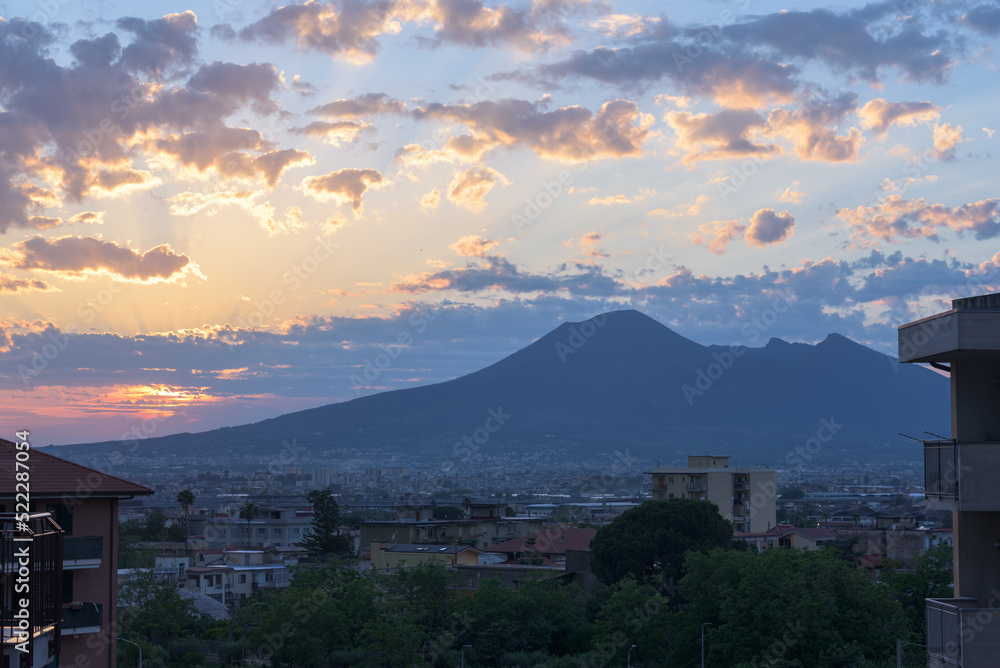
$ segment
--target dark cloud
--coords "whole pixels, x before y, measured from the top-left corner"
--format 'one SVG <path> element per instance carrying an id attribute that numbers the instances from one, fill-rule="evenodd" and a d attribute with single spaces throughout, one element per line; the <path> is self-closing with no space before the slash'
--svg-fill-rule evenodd
<path id="1" fill-rule="evenodd" d="M 761 247 L 783 241 L 792 235 L 795 224 L 795 220 L 787 210 L 777 213 L 772 209 L 760 209 L 751 217 L 751 224 L 746 231 L 746 239 L 748 244 Z"/>
<path id="2" fill-rule="evenodd" d="M 360 212 L 362 205 L 362 199 L 368 190 L 378 187 L 384 183 L 383 175 L 377 170 L 348 168 L 335 171 L 324 175 L 307 177 L 302 182 L 301 186 L 304 192 L 322 201 L 333 200 L 341 204 L 350 204 L 355 213 Z"/>
<path id="3" fill-rule="evenodd" d="M 203 65 L 188 81 L 188 87 L 196 91 L 213 93 L 223 99 L 242 105 L 249 104 L 256 112 L 264 114 L 272 113 L 278 109 L 278 104 L 270 97 L 280 85 L 278 73 L 274 65 L 253 63 L 245 65 L 217 61 L 209 65 Z"/>
<path id="4" fill-rule="evenodd" d="M 121 52 L 121 65 L 127 71 L 159 76 L 171 68 L 188 66 L 193 63 L 197 53 L 197 18 L 191 10 L 181 13 L 169 14 L 160 19 L 150 20 L 135 18 L 121 18 L 116 21 L 116 27 L 133 34 L 135 39 Z M 93 51 L 95 47 L 91 46 L 88 50 Z"/>
<path id="5" fill-rule="evenodd" d="M 6 260 L 13 268 L 43 270 L 71 276 L 78 276 L 88 273 L 104 272 L 126 279 L 146 281 L 157 279 L 166 280 L 182 273 L 191 262 L 187 256 L 175 253 L 168 245 L 157 246 L 144 253 L 94 238 L 69 236 L 50 240 L 37 236 L 13 244 L 13 251 L 7 254 Z"/>
<path id="6" fill-rule="evenodd" d="M 545 112 L 537 102 L 513 99 L 495 101 L 484 101 L 469 105 L 432 104 L 413 110 L 412 114 L 417 120 L 438 119 L 462 124 L 474 131 L 468 142 L 476 144 L 475 150 L 481 152 L 489 146 L 527 147 L 543 158 L 572 162 L 598 158 L 637 156 L 641 154 L 643 141 L 648 137 L 652 118 L 639 112 L 637 103 L 622 99 L 605 102 L 595 113 L 578 106 L 564 107 Z"/>
<path id="7" fill-rule="evenodd" d="M 1000 32 L 1000 5 L 983 3 L 975 7 L 959 19 L 961 22 L 989 36 L 997 36 Z"/>
<path id="8" fill-rule="evenodd" d="M 32 290 L 46 291 L 53 290 L 53 286 L 46 282 L 39 279 L 33 279 L 19 278 L 9 274 L 0 274 L 0 293 L 7 293 L 24 292 Z"/>

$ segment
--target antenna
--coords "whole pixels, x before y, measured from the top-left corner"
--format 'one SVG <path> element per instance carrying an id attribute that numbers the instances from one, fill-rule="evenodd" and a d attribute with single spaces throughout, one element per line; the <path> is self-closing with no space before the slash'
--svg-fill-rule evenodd
<path id="1" fill-rule="evenodd" d="M 916 438 L 902 433 L 897 431 L 898 435 L 899 435 L 911 440 L 923 443 L 923 439 Z"/>
<path id="2" fill-rule="evenodd" d="M 942 440 L 952 440 L 954 439 L 947 438 L 937 434 L 925 430 L 924 433 L 933 436 Z"/>

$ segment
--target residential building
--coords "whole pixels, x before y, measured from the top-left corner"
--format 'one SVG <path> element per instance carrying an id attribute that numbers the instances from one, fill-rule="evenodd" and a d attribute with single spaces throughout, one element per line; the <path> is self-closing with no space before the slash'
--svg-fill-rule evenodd
<path id="1" fill-rule="evenodd" d="M 837 536 L 835 529 L 809 528 L 796 527 L 791 525 L 780 525 L 765 532 L 734 532 L 733 540 L 742 540 L 754 546 L 758 552 L 775 547 L 811 551 L 818 549 L 825 544 L 833 542 Z"/>
<path id="2" fill-rule="evenodd" d="M 362 523 L 360 541 L 361 546 L 369 545 L 374 541 L 407 544 L 440 543 L 467 545 L 484 550 L 495 544 L 541 530 L 543 518 L 506 517 L 504 513 L 505 504 L 499 503 L 471 503 L 468 517 L 454 520 L 433 519 L 434 504 L 401 504 L 396 506 L 396 520 L 370 521 Z"/>
<path id="3" fill-rule="evenodd" d="M 1000 492 L 1000 413 L 998 399 L 1000 380 L 1000 293 L 953 300 L 951 310 L 901 326 L 898 331 L 899 361 L 906 363 L 927 363 L 950 377 L 951 409 L 951 438 L 924 441 L 925 496 L 930 507 L 953 511 L 953 597 L 948 599 L 927 599 L 927 649 L 929 665 L 968 666 L 994 666 L 1000 653 L 1000 617 L 995 613 L 1000 605 Z M 919 434 L 923 425 L 913 425 Z"/>
<path id="4" fill-rule="evenodd" d="M 737 532 L 764 532 L 776 526 L 775 487 L 775 471 L 769 468 L 729 467 L 729 456 L 697 455 L 688 457 L 688 467 L 655 467 L 646 474 L 652 476 L 652 499 L 657 500 L 676 498 L 686 498 L 712 501 L 718 508 L 722 517 L 730 521 Z"/>
<path id="5" fill-rule="evenodd" d="M 260 591 L 285 588 L 290 585 L 291 579 L 284 560 L 275 548 L 249 548 L 238 546 L 228 546 L 222 549 L 204 551 L 206 565 L 187 568 L 185 588 L 198 592 L 227 605 L 239 600 L 244 600 Z"/>
<path id="6" fill-rule="evenodd" d="M 565 563 L 567 553 L 571 551 L 582 552 L 590 552 L 590 544 L 598 530 L 591 528 L 560 527 L 549 528 L 541 532 L 534 533 L 494 545 L 489 548 L 487 552 L 502 554 L 509 560 L 518 559 L 524 556 L 525 552 L 535 552 L 540 556 L 557 565 Z M 534 544 L 528 544 L 533 538 Z"/>
<path id="7" fill-rule="evenodd" d="M 239 517 L 239 505 L 214 513 L 210 516 L 190 516 L 189 521 L 194 535 L 203 537 L 208 548 L 219 548 L 239 544 L 252 547 L 274 547 L 285 548 L 295 546 L 311 532 L 313 513 L 303 498 L 294 505 L 260 504 L 258 517 L 249 522 Z"/>
<path id="8" fill-rule="evenodd" d="M 423 564 L 434 562 L 448 566 L 477 564 L 482 552 L 470 546 L 460 545 L 416 544 L 401 544 L 373 541 L 370 543 L 371 557 L 371 564 L 374 569 L 390 569 L 401 565 L 408 568 Z"/>
<path id="9" fill-rule="evenodd" d="M 27 462 L 30 481 L 30 510 L 34 514 L 38 540 L 55 541 L 53 532 L 59 533 L 58 546 L 48 548 L 51 558 L 35 564 L 32 577 L 58 581 L 55 589 L 33 589 L 38 592 L 58 592 L 58 610 L 53 614 L 49 607 L 52 598 L 32 600 L 33 609 L 46 624 L 35 624 L 35 632 L 58 635 L 46 648 L 33 655 L 31 666 L 52 665 L 92 667 L 116 665 L 118 512 L 119 500 L 154 494 L 151 489 L 54 456 L 41 449 L 31 448 Z M 16 508 L 15 474 L 18 448 L 12 442 L 0 439 L 0 513 L 9 519 Z M 14 609 L 7 603 L 14 580 L 5 577 L 2 582 L 4 629 L 9 625 L 5 617 Z M 5 520 L 4 554 L 15 545 Z M 50 661 L 39 659 L 47 651 L 55 652 Z M 6 643 L 3 656 L 8 656 Z"/>

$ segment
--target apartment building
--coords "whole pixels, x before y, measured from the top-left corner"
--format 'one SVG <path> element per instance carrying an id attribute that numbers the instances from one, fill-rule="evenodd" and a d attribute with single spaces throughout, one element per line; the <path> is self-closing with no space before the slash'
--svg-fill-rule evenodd
<path id="1" fill-rule="evenodd" d="M 1000 413 L 1000 293 L 952 300 L 951 310 L 901 326 L 898 331 L 899 362 L 928 364 L 950 377 L 952 419 L 951 438 L 924 441 L 925 497 L 930 508 L 953 511 L 954 591 L 951 599 L 926 599 L 928 665 L 969 667 L 995 665 L 1000 650 L 1000 555 Z M 921 432 L 921 425 L 914 425 L 914 431 Z"/>
<path id="2" fill-rule="evenodd" d="M 30 657 L 17 652 L 9 641 L 16 610 L 15 581 L 11 576 L 0 577 L 0 614 L 3 618 L 3 667 L 77 666 L 90 668 L 116 665 L 118 506 L 120 500 L 154 494 L 151 489 L 51 455 L 43 450 L 31 449 L 28 457 L 32 540 L 38 542 L 30 578 L 39 582 L 31 587 L 38 597 L 31 597 L 33 643 Z M 11 442 L 0 438 L 0 517 L 3 521 L 2 546 L 4 573 L 8 573 L 20 533 L 14 520 L 17 490 L 15 476 L 18 448 Z"/>
<path id="3" fill-rule="evenodd" d="M 694 455 L 688 457 L 688 467 L 656 467 L 645 473 L 652 478 L 652 499 L 686 498 L 711 501 L 718 507 L 721 515 L 732 523 L 735 532 L 765 532 L 776 526 L 775 485 L 775 471 L 769 468 L 730 467 L 728 456 Z"/>
<path id="4" fill-rule="evenodd" d="M 435 563 L 447 566 L 468 565 L 477 565 L 481 551 L 469 546 L 461 545 L 415 544 L 401 544 L 372 541 L 370 545 L 371 555 L 371 564 L 374 569 L 389 569 L 398 567 L 411 568 L 422 564 Z"/>
<path id="5" fill-rule="evenodd" d="M 246 599 L 260 591 L 278 589 L 290 586 L 291 578 L 285 561 L 274 548 L 249 548 L 238 546 L 228 546 L 222 549 L 204 551 L 206 566 L 189 567 L 186 571 L 186 588 L 206 595 L 221 603 L 229 604 Z"/>
<path id="6" fill-rule="evenodd" d="M 396 506 L 396 519 L 364 522 L 361 527 L 360 544 L 367 547 L 374 541 L 390 543 L 409 544 L 435 543 L 465 545 L 484 550 L 499 543 L 542 530 L 542 518 L 505 517 L 505 504 L 494 502 L 475 502 L 469 505 L 466 518 L 449 520 L 433 518 L 434 505 L 430 504 L 400 504 Z"/>
<path id="7" fill-rule="evenodd" d="M 307 502 L 303 498 L 299 503 L 292 505 L 273 505 L 261 504 L 258 516 L 248 523 L 239 516 L 239 506 L 234 506 L 214 513 L 210 516 L 191 516 L 189 520 L 193 535 L 203 538 L 208 548 L 221 548 L 232 545 L 241 545 L 260 548 L 267 547 L 288 548 L 294 546 L 307 536 L 311 530 L 313 515 L 312 509 L 307 509 Z"/>

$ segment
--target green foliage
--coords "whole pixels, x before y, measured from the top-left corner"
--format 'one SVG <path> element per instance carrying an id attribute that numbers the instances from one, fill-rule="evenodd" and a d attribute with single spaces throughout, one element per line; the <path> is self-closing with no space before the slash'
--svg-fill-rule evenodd
<path id="1" fill-rule="evenodd" d="M 342 535 L 340 528 L 341 524 L 338 504 L 329 490 L 313 490 L 308 493 L 307 498 L 312 505 L 314 514 L 310 533 L 298 544 L 312 557 L 319 559 L 327 559 L 332 557 L 345 558 L 353 556 L 353 547 L 350 540 L 350 536 Z"/>
<path id="2" fill-rule="evenodd" d="M 898 565 L 891 562 L 887 564 L 882 578 L 902 605 L 905 612 L 910 630 L 917 642 L 926 635 L 926 623 L 925 598 L 947 598 L 952 596 L 953 588 L 953 572 L 952 568 L 953 554 L 953 546 L 941 544 L 934 547 L 917 559 L 914 569 L 910 571 L 899 570 Z"/>
<path id="3" fill-rule="evenodd" d="M 123 637 L 136 641 L 142 640 L 155 644 L 190 638 L 200 635 L 205 625 L 190 599 L 182 597 L 175 583 L 159 577 L 150 571 L 137 571 L 119 585 L 119 604 L 121 608 L 118 619 L 119 634 Z"/>
<path id="4" fill-rule="evenodd" d="M 622 514 L 610 524 L 600 529 L 591 544 L 593 555 L 592 568 L 597 577 L 607 584 L 612 584 L 631 574 L 641 582 L 649 582 L 658 577 L 679 578 L 683 570 L 684 554 L 690 550 L 705 551 L 718 547 L 730 547 L 732 539 L 732 526 L 720 516 L 716 506 L 712 502 L 687 499 L 668 499 L 647 502 Z"/>
<path id="5" fill-rule="evenodd" d="M 713 624 L 706 631 L 707 654 L 712 664 L 746 667 L 780 659 L 815 668 L 836 668 L 861 665 L 857 656 L 879 661 L 887 659 L 895 644 L 885 641 L 905 634 L 905 621 L 901 608 L 886 587 L 877 586 L 862 569 L 856 568 L 829 550 L 809 552 L 774 548 L 761 554 L 718 550 L 705 554 L 692 551 L 687 560 L 688 572 L 680 582 L 680 595 L 689 602 L 687 609 L 677 615 L 677 639 L 674 662 L 695 659 L 702 622 Z M 843 652 L 854 644 L 858 647 L 850 650 L 855 659 L 847 660 Z"/>
<path id="6" fill-rule="evenodd" d="M 800 488 L 793 488 L 788 488 L 783 491 L 780 498 L 784 500 L 790 500 L 801 499 L 805 497 L 805 491 Z"/>
<path id="7" fill-rule="evenodd" d="M 250 523 L 259 516 L 260 512 L 259 508 L 254 502 L 247 500 L 240 506 L 239 517 L 247 522 L 247 538 L 246 545 L 249 549 L 251 545 L 251 539 L 252 537 Z"/>

